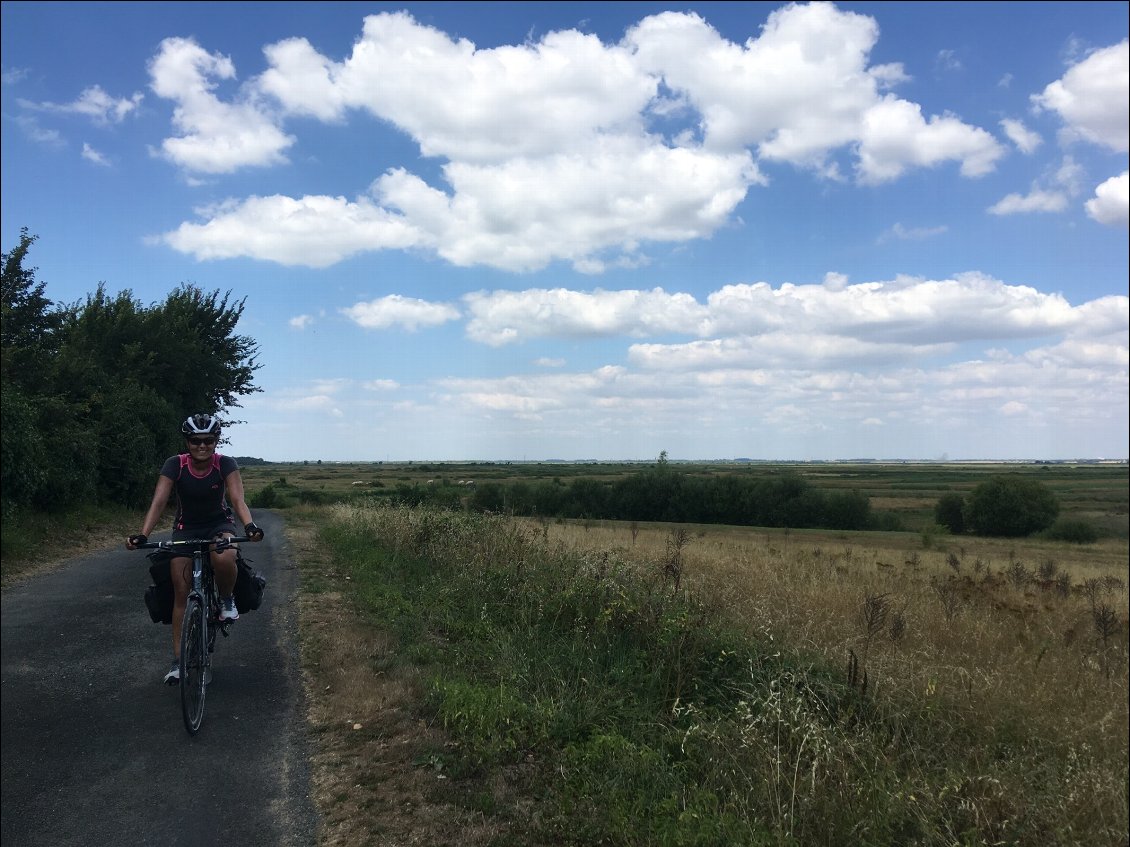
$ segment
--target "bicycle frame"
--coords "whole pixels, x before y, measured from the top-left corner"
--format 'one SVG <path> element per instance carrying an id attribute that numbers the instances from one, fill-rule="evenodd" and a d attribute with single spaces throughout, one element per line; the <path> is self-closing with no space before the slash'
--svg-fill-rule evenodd
<path id="1" fill-rule="evenodd" d="M 205 685 L 210 681 L 210 673 L 211 655 L 214 651 L 215 635 L 216 627 L 227 638 L 230 622 L 219 620 L 219 603 L 215 585 L 215 574 L 210 562 L 210 552 L 204 545 L 193 550 L 192 565 L 192 574 L 188 596 L 199 601 L 206 613 L 202 619 L 202 637 L 207 649 L 205 653 L 204 681 Z"/>
<path id="2" fill-rule="evenodd" d="M 137 549 L 158 549 L 181 557 L 191 550 L 192 576 L 181 624 L 180 655 L 180 690 L 183 716 L 186 729 L 190 735 L 195 735 L 202 723 L 206 688 L 211 676 L 210 666 L 217 628 L 226 638 L 230 621 L 219 621 L 219 604 L 210 554 L 252 539 L 245 536 L 219 539 L 193 539 L 178 541 L 151 542 L 139 545 Z"/>

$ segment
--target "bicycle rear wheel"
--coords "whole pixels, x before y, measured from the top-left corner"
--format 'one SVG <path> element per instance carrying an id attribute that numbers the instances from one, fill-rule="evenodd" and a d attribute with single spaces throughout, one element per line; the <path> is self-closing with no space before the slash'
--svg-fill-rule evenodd
<path id="1" fill-rule="evenodd" d="M 202 723 L 206 687 L 207 649 L 205 633 L 204 607 L 198 596 L 190 596 L 186 606 L 181 635 L 180 668 L 180 685 L 182 712 L 186 729 L 190 735 L 195 735 Z"/>

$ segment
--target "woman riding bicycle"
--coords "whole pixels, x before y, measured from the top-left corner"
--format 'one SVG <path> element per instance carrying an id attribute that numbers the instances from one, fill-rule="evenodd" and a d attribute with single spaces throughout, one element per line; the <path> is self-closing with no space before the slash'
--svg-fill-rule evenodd
<path id="1" fill-rule="evenodd" d="M 180 429 L 186 441 L 187 453 L 169 457 L 161 468 L 153 497 L 139 534 L 128 537 L 126 547 L 131 550 L 146 542 L 165 509 L 171 494 L 176 492 L 176 510 L 172 540 L 230 537 L 235 535 L 234 515 L 243 523 L 245 535 L 255 541 L 262 541 L 264 533 L 254 522 L 244 498 L 243 485 L 237 462 L 215 451 L 221 432 L 220 420 L 210 414 L 195 414 L 186 419 Z M 172 626 L 174 656 L 171 668 L 164 676 L 164 683 L 174 684 L 179 681 L 179 655 L 182 625 L 191 578 L 191 559 L 178 556 L 170 559 L 170 572 L 175 592 Z M 211 552 L 211 561 L 220 598 L 220 621 L 233 621 L 240 617 L 234 601 L 233 592 L 237 576 L 236 548 Z"/>

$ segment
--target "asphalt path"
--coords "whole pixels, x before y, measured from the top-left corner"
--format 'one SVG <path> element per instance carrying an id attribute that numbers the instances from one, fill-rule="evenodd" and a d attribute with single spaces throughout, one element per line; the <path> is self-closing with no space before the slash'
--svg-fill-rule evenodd
<path id="1" fill-rule="evenodd" d="M 260 510 L 255 517 L 267 534 L 263 543 L 244 545 L 244 555 L 268 580 L 261 609 L 241 615 L 227 638 L 218 635 L 202 727 L 195 737 L 188 736 L 182 720 L 178 687 L 161 684 L 172 657 L 171 627 L 152 623 L 142 599 L 150 580 L 145 551 L 110 550 L 69 560 L 58 569 L 3 590 L 1 613 L 2 643 L 0 757 L 3 778 L 0 841 L 5 847 L 124 844 L 169 846 L 308 847 L 316 843 L 318 817 L 311 800 L 295 605 L 297 578 L 279 516 Z"/>

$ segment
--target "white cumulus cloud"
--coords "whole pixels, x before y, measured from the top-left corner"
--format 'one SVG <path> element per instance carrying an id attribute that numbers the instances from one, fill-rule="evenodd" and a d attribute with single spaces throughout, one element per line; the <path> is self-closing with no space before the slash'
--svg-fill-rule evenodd
<path id="1" fill-rule="evenodd" d="M 821 2 L 786 6 L 771 13 L 759 33 L 742 43 L 730 42 L 696 13 L 666 12 L 644 18 L 614 44 L 575 30 L 551 31 L 537 41 L 483 48 L 419 22 L 406 12 L 370 14 L 351 52 L 339 62 L 299 37 L 265 46 L 266 68 L 237 88 L 234 63 L 186 38 L 167 39 L 150 65 L 153 91 L 176 104 L 173 121 L 178 134 L 163 141 L 161 155 L 196 174 L 223 174 L 244 167 L 283 164 L 295 138 L 284 130 L 288 120 L 313 119 L 348 130 L 352 113 L 361 112 L 397 127 L 439 166 L 439 181 L 398 168 L 377 175 L 363 201 L 317 196 L 232 199 L 203 222 L 189 222 L 162 237 L 168 245 L 201 258 L 247 257 L 322 268 L 363 251 L 416 248 L 431 251 L 451 264 L 529 273 L 561 261 L 586 274 L 646 265 L 648 245 L 704 239 L 731 223 L 737 206 L 768 179 L 765 167 L 787 165 L 810 169 L 818 177 L 842 180 L 839 159 L 853 158 L 859 183 L 876 184 L 899 178 L 910 170 L 955 163 L 966 178 L 985 175 L 1006 151 L 989 133 L 948 114 L 925 116 L 919 105 L 896 97 L 888 90 L 909 79 L 899 63 L 868 64 L 880 32 L 874 19 Z"/>
<path id="2" fill-rule="evenodd" d="M 189 171 L 211 174 L 230 173 L 247 166 L 267 166 L 287 162 L 284 152 L 296 140 L 282 131 L 260 105 L 249 100 L 229 104 L 215 95 L 216 81 L 235 78 L 235 67 L 227 57 L 208 53 L 190 38 L 168 38 L 162 42 L 159 52 L 150 63 L 151 88 L 160 97 L 173 100 L 176 104 L 172 122 L 180 134 L 163 140 L 160 152 L 164 157 Z"/>
<path id="3" fill-rule="evenodd" d="M 18 101 L 22 107 L 38 111 L 80 115 L 90 118 L 95 124 L 104 125 L 119 123 L 136 110 L 145 97 L 142 93 L 136 92 L 129 97 L 116 98 L 111 96 L 98 85 L 94 85 L 83 90 L 74 101 L 67 103 L 42 102 L 38 103 L 22 99 Z"/>
<path id="4" fill-rule="evenodd" d="M 421 234 L 405 220 L 365 198 L 353 202 L 341 197 L 307 196 L 298 200 L 276 195 L 229 202 L 218 207 L 200 210 L 204 223 L 182 223 L 178 229 L 159 237 L 166 243 L 181 252 L 193 254 L 199 260 L 209 260 L 248 256 L 285 265 L 298 265 L 317 268 L 330 266 L 347 257 L 375 247 L 406 248 L 421 245 Z"/>
<path id="5" fill-rule="evenodd" d="M 1063 119 L 1069 136 L 1089 141 L 1119 152 L 1130 151 L 1130 41 L 1125 39 L 1118 44 L 1095 51 L 1069 69 L 1062 78 L 1048 85 L 1041 94 L 1032 95 L 1031 100 L 1038 109 L 1054 111 Z"/>
<path id="6" fill-rule="evenodd" d="M 390 295 L 367 302 L 361 302 L 340 311 L 359 325 L 367 329 L 385 329 L 395 326 L 411 331 L 424 327 L 436 326 L 460 318 L 460 311 L 449 304 L 428 302 L 417 298 L 406 297 L 399 295 Z"/>
<path id="7" fill-rule="evenodd" d="M 1124 171 L 1121 175 L 1112 177 L 1101 184 L 1095 189 L 1095 197 L 1085 203 L 1087 213 L 1090 217 L 1100 223 L 1112 226 L 1127 226 L 1130 222 L 1130 172 Z"/>
<path id="8" fill-rule="evenodd" d="M 84 143 L 81 154 L 83 159 L 97 165 L 104 167 L 110 166 L 110 162 L 104 155 L 94 148 L 88 143 Z"/>
<path id="9" fill-rule="evenodd" d="M 1052 190 L 1036 189 L 1025 195 L 1014 193 L 1007 195 L 987 210 L 993 215 L 1008 215 L 1021 213 L 1042 212 L 1063 212 L 1068 206 L 1068 198 L 1063 192 Z"/>
<path id="10" fill-rule="evenodd" d="M 531 289 L 522 291 L 477 292 L 465 295 L 464 299 L 470 319 L 466 331 L 470 338 L 493 346 L 536 337 L 605 336 L 621 335 L 642 336 L 675 332 L 680 333 L 695 332 L 708 313 L 690 294 L 667 294 L 663 289 L 585 292 L 562 289 Z"/>
<path id="11" fill-rule="evenodd" d="M 961 174 L 968 177 L 982 177 L 994 169 L 996 161 L 1004 155 L 1004 150 L 986 130 L 968 125 L 950 115 L 923 117 L 920 105 L 889 96 L 873 106 L 862 116 L 863 128 L 860 136 L 858 169 L 861 181 L 867 184 L 878 184 L 898 178 L 912 167 L 933 167 L 947 161 L 961 160 Z"/>
<path id="12" fill-rule="evenodd" d="M 819 284 L 771 286 L 767 283 L 732 284 L 713 291 L 703 304 L 690 294 L 663 290 L 577 291 L 562 288 L 480 292 L 464 295 L 469 339 L 496 346 L 546 337 L 653 337 L 673 334 L 705 339 L 737 338 L 746 348 L 754 335 L 851 339 L 851 356 L 858 356 L 864 345 L 920 345 L 933 351 L 936 345 L 961 343 L 975 339 L 1035 338 L 1087 328 L 1094 332 L 1110 332 L 1126 323 L 1127 298 L 1104 298 L 1074 307 L 1058 294 L 1045 294 L 1024 285 L 1009 285 L 983 274 L 970 272 L 939 280 L 899 275 L 894 280 L 849 284 L 837 274 Z M 821 339 L 823 355 L 837 354 Z M 892 355 L 904 355 L 901 346 Z"/>
<path id="13" fill-rule="evenodd" d="M 1022 153 L 1029 154 L 1034 152 L 1042 143 L 1042 138 L 1038 133 L 1028 129 L 1022 121 L 1014 119 L 1004 119 L 1000 123 L 1007 136 Z"/>

